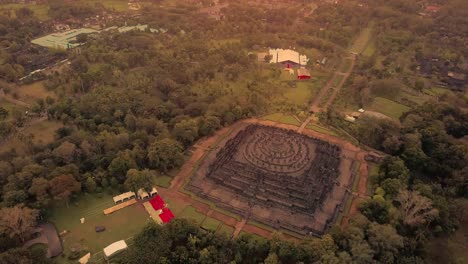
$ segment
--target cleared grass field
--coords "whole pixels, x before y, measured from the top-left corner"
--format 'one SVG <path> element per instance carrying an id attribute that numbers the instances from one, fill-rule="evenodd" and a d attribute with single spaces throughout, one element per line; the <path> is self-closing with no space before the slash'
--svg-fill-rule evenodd
<path id="1" fill-rule="evenodd" d="M 184 208 L 180 216 L 182 218 L 188 219 L 193 221 L 195 224 L 200 225 L 204 220 L 206 216 L 200 213 L 192 206 L 188 206 Z"/>
<path id="2" fill-rule="evenodd" d="M 201 225 L 201 227 L 207 230 L 216 231 L 219 227 L 221 224 L 221 222 L 220 221 L 213 218 L 208 217 L 207 216 Z"/>
<path id="3" fill-rule="evenodd" d="M 291 115 L 287 115 L 280 113 L 276 113 L 274 114 L 273 114 L 262 117 L 262 119 L 267 120 L 268 120 L 280 123 L 293 125 L 295 126 L 299 126 L 302 124 L 292 116 Z"/>
<path id="4" fill-rule="evenodd" d="M 369 109 L 373 111 L 379 112 L 387 116 L 395 119 L 399 119 L 403 113 L 409 110 L 410 110 L 410 108 L 406 106 L 390 100 L 380 97 L 376 97 L 370 106 Z"/>
<path id="5" fill-rule="evenodd" d="M 172 180 L 173 178 L 169 176 L 161 175 L 162 176 L 157 176 L 154 181 L 154 183 L 158 186 L 166 188 L 169 188 Z"/>
<path id="6" fill-rule="evenodd" d="M 12 89 L 12 93 L 16 93 L 21 101 L 31 104 L 35 102 L 39 99 L 44 99 L 48 97 L 56 98 L 55 94 L 46 90 L 43 84 L 43 80 L 39 82 L 35 82 L 31 84 L 25 85 L 20 86 Z"/>
<path id="7" fill-rule="evenodd" d="M 43 145 L 50 143 L 54 140 L 55 132 L 57 129 L 63 126 L 60 122 L 52 121 L 43 121 L 27 128 L 20 133 L 27 136 L 29 135 L 33 135 L 33 143 Z M 23 142 L 16 137 L 14 137 L 0 145 L 0 153 L 2 153 L 12 150 L 10 149 L 14 149 L 20 154 L 24 154 L 28 147 L 31 147 L 27 143 Z"/>
<path id="8" fill-rule="evenodd" d="M 2 107 L 8 111 L 9 113 L 7 119 L 10 118 L 11 118 L 13 111 L 17 110 L 18 111 L 24 112 L 26 109 L 25 107 L 16 105 L 4 99 L 0 99 L 0 107 Z"/>
<path id="9" fill-rule="evenodd" d="M 231 236 L 233 234 L 234 230 L 234 228 L 230 226 L 226 225 L 223 224 L 223 225 L 218 228 L 217 233 L 220 234 L 224 234 L 228 236 Z"/>
<path id="10" fill-rule="evenodd" d="M 12 15 L 15 16 L 15 11 L 21 8 L 25 7 L 31 10 L 37 18 L 44 21 L 44 20 L 48 20 L 50 18 L 48 15 L 48 9 L 49 9 L 48 5 L 42 4 L 4 4 L 0 5 L 0 11 L 3 10 L 8 10 L 12 11 Z"/>
<path id="11" fill-rule="evenodd" d="M 308 123 L 310 124 L 307 124 L 306 128 L 317 132 L 334 136 L 337 136 L 337 134 L 331 130 L 327 128 L 321 126 L 313 123 Z"/>
<path id="12" fill-rule="evenodd" d="M 368 57 L 372 56 L 375 52 L 376 46 L 375 48 L 375 43 L 374 41 L 370 41 L 366 47 L 362 54 L 363 55 L 367 57 Z"/>
<path id="13" fill-rule="evenodd" d="M 358 37 L 354 42 L 351 48 L 350 47 L 350 52 L 354 52 L 358 54 L 362 53 L 365 49 L 366 48 L 371 36 L 372 31 L 372 27 L 368 27 L 361 31 L 361 32 Z"/>
<path id="14" fill-rule="evenodd" d="M 306 81 L 302 82 L 298 82 L 296 87 L 288 89 L 284 95 L 288 100 L 289 101 L 295 104 L 300 105 L 307 105 L 312 97 L 314 93 L 316 93 L 315 88 L 311 84 Z"/>
<path id="15" fill-rule="evenodd" d="M 48 220 L 56 225 L 58 232 L 68 231 L 62 238 L 65 255 L 70 253 L 71 248 L 77 248 L 89 251 L 93 254 L 101 252 L 103 248 L 116 241 L 131 238 L 143 228 L 148 223 L 151 221 L 142 204 L 136 204 L 113 213 L 107 216 L 103 214 L 103 210 L 114 205 L 111 194 L 82 194 L 76 202 L 71 202 L 68 209 L 63 202 L 58 202 L 52 209 Z M 107 229 L 99 234 L 95 232 L 95 226 L 103 226 Z M 85 224 L 80 224 L 80 218 L 85 218 Z M 61 263 L 70 263 L 68 260 Z"/>

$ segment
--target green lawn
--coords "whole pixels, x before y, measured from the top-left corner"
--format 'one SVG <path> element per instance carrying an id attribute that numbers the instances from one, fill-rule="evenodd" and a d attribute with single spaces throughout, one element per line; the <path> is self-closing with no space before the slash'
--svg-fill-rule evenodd
<path id="1" fill-rule="evenodd" d="M 192 206 L 186 206 L 188 207 L 184 208 L 180 216 L 181 218 L 185 218 L 191 220 L 193 220 L 195 224 L 200 225 L 205 218 L 206 216 L 200 213 Z"/>
<path id="2" fill-rule="evenodd" d="M 293 125 L 296 126 L 300 126 L 301 124 L 300 122 L 296 120 L 293 116 L 280 113 L 276 113 L 274 114 L 273 114 L 262 117 L 262 119 L 267 120 L 268 120 L 280 123 Z"/>
<path id="3" fill-rule="evenodd" d="M 213 218 L 207 216 L 201 225 L 202 228 L 209 230 L 216 231 L 220 225 L 221 223 L 220 221 Z"/>
<path id="4" fill-rule="evenodd" d="M 160 175 L 155 178 L 154 183 L 158 186 L 165 188 L 169 188 L 172 180 L 173 178 L 169 176 L 164 175 Z"/>
<path id="5" fill-rule="evenodd" d="M 337 134 L 329 129 L 313 123 L 309 123 L 306 127 L 306 128 L 317 132 L 334 136 L 337 136 Z"/>
<path id="6" fill-rule="evenodd" d="M 387 116 L 395 119 L 399 119 L 401 115 L 405 112 L 410 110 L 410 107 L 397 103 L 397 102 L 380 97 L 376 97 L 370 106 L 369 109 L 373 111 L 379 112 Z"/>
<path id="7" fill-rule="evenodd" d="M 288 100 L 290 102 L 300 106 L 307 105 L 312 97 L 313 92 L 314 88 L 306 81 L 302 82 L 298 82 L 296 87 L 294 88 L 289 88 L 284 94 L 284 95 Z"/>
<path id="8" fill-rule="evenodd" d="M 71 247 L 77 247 L 90 252 L 93 254 L 103 251 L 103 248 L 116 241 L 131 238 L 142 229 L 145 225 L 151 221 L 147 213 L 141 204 L 136 204 L 123 209 L 107 216 L 103 214 L 103 210 L 114 205 L 112 195 L 106 194 L 100 196 L 97 194 L 83 194 L 75 201 L 70 203 L 69 209 L 62 203 L 57 204 L 52 210 L 48 220 L 56 225 L 58 231 L 61 232 L 67 229 L 67 233 L 62 238 L 65 255 L 68 255 Z M 95 232 L 95 226 L 103 226 L 107 229 L 99 234 Z M 80 218 L 85 218 L 85 224 L 80 224 Z"/>
<path id="9" fill-rule="evenodd" d="M 376 47 L 375 46 L 375 41 L 370 41 L 365 49 L 362 54 L 367 57 L 368 57 L 372 56 L 375 52 Z"/>
<path id="10" fill-rule="evenodd" d="M 124 11 L 128 11 L 128 1 L 126 0 L 88 0 L 86 1 L 92 4 L 97 3 L 98 3 L 102 4 L 105 8 L 113 10 L 120 12 Z"/>
<path id="11" fill-rule="evenodd" d="M 360 162 L 356 161 L 354 171 L 355 171 L 355 175 L 356 175 L 354 180 L 352 188 L 353 192 L 356 192 L 358 188 L 360 179 L 360 175 L 359 170 L 360 166 Z"/>
<path id="12" fill-rule="evenodd" d="M 12 115 L 13 111 L 17 110 L 22 112 L 26 111 L 26 108 L 22 106 L 17 105 L 8 101 L 4 99 L 0 99 L 0 107 L 2 107 L 6 109 L 9 112 L 8 115 L 7 119 L 12 117 Z"/>
<path id="13" fill-rule="evenodd" d="M 48 12 L 48 5 L 44 4 L 3 4 L 1 5 L 0 6 L 0 10 L 11 10 L 13 15 L 15 15 L 15 11 L 21 8 L 26 7 L 31 10 L 32 10 L 34 14 L 38 19 L 43 20 L 47 20 L 49 19 Z"/>
<path id="14" fill-rule="evenodd" d="M 359 54 L 363 52 L 367 46 L 368 43 L 371 36 L 372 31 L 372 27 L 371 26 L 361 31 L 361 32 L 357 39 L 354 42 L 351 48 L 350 47 L 350 52 L 354 52 Z"/>
<path id="15" fill-rule="evenodd" d="M 285 70 L 281 70 L 280 80 L 284 81 L 288 81 L 297 80 L 297 76 L 295 71 L 293 74 L 289 74 L 291 73 Z"/>
<path id="16" fill-rule="evenodd" d="M 221 225 L 217 231 L 218 234 L 226 234 L 227 236 L 231 236 L 233 234 L 234 230 L 234 228 L 230 226 L 224 224 L 222 225 Z"/>

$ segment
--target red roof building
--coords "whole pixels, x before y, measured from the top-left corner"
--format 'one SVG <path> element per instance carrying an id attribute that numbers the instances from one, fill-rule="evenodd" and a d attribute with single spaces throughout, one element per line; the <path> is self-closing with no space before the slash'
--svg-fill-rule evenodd
<path id="1" fill-rule="evenodd" d="M 304 80 L 312 78 L 311 77 L 310 73 L 307 69 L 303 68 L 301 68 L 297 70 L 298 79 L 300 80 Z"/>
<path id="2" fill-rule="evenodd" d="M 440 6 L 432 5 L 428 6 L 427 5 L 426 10 L 427 12 L 431 12 L 435 13 L 439 11 L 440 10 Z"/>
<path id="3" fill-rule="evenodd" d="M 174 216 L 170 209 L 168 208 L 164 208 L 163 207 L 162 212 L 159 216 L 161 219 L 163 223 L 167 223 L 171 221 L 170 220 L 174 218 Z"/>

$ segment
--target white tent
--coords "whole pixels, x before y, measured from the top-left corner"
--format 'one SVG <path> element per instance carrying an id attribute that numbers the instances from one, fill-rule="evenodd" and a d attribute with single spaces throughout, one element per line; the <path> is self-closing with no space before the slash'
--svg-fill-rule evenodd
<path id="1" fill-rule="evenodd" d="M 151 197 L 157 194 L 157 189 L 154 187 L 153 187 L 149 194 Z"/>
<path id="2" fill-rule="evenodd" d="M 133 192 L 128 192 L 121 194 L 114 197 L 113 196 L 114 203 L 117 203 L 122 202 L 128 200 L 132 198 L 135 198 L 135 193 Z"/>
<path id="3" fill-rule="evenodd" d="M 144 200 L 142 199 L 149 198 L 149 194 L 143 189 L 139 189 L 137 193 L 139 199 Z"/>
<path id="4" fill-rule="evenodd" d="M 124 240 L 120 240 L 120 241 L 115 242 L 112 244 L 103 249 L 106 258 L 108 258 L 123 250 L 127 249 L 127 245 Z"/>

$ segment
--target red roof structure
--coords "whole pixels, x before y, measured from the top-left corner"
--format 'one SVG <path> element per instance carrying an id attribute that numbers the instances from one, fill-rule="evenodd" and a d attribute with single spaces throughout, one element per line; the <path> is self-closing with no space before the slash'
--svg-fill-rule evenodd
<path id="1" fill-rule="evenodd" d="M 440 10 L 440 6 L 432 5 L 426 7 L 426 11 L 431 12 L 438 12 Z"/>
<path id="2" fill-rule="evenodd" d="M 310 79 L 311 77 L 310 73 L 307 69 L 303 68 L 301 68 L 297 70 L 298 79 L 301 80 Z"/>
<path id="3" fill-rule="evenodd" d="M 167 223 L 171 221 L 170 220 L 174 218 L 174 216 L 170 209 L 168 208 L 164 208 L 163 207 L 162 212 L 159 216 L 161 219 L 163 223 Z"/>
<path id="4" fill-rule="evenodd" d="M 161 197 L 158 195 L 157 194 L 154 198 L 149 201 L 152 206 L 156 211 L 164 208 L 165 206 L 165 204 Z"/>

